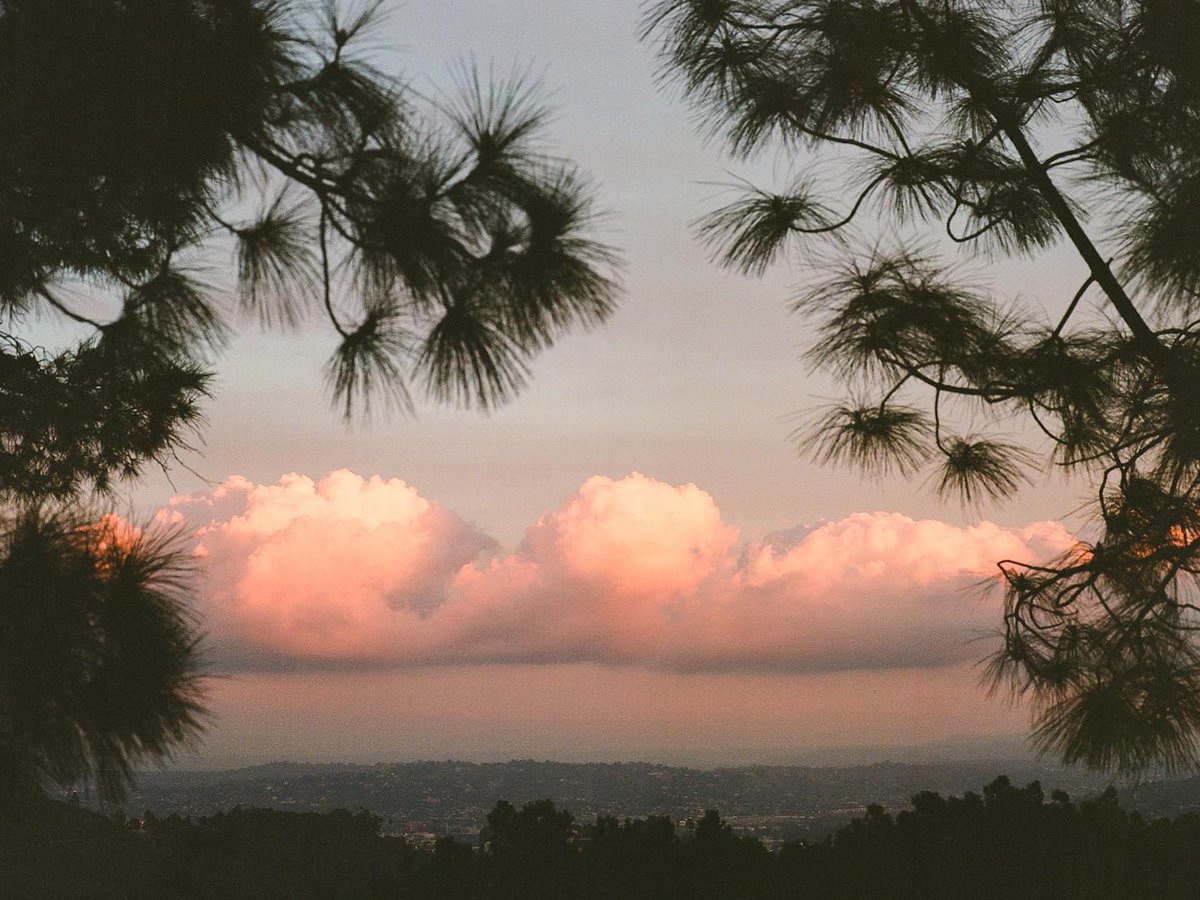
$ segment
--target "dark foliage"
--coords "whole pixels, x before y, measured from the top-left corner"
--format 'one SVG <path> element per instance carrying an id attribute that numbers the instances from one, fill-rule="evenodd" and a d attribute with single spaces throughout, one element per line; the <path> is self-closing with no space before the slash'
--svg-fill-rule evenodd
<path id="1" fill-rule="evenodd" d="M 44 824 L 0 843 L 0 873 L 29 897 L 326 898 L 406 897 L 415 900 L 522 900 L 536 896 L 573 900 L 668 900 L 672 898 L 829 900 L 879 898 L 1013 900 L 1126 900 L 1133 897 L 1188 898 L 1196 895 L 1192 876 L 1200 861 L 1200 816 L 1148 822 L 1119 808 L 1114 791 L 1076 805 L 1061 791 L 1046 799 L 1038 782 L 1018 789 L 1001 776 L 978 793 L 946 798 L 930 791 L 913 796 L 911 808 L 892 814 L 876 806 L 819 844 L 791 843 L 772 855 L 756 840 L 736 835 L 714 810 L 681 828 L 665 817 L 618 821 L 604 816 L 582 827 L 547 800 L 517 808 L 502 801 L 490 815 L 479 848 L 440 838 L 432 850 L 416 850 L 397 838 L 381 837 L 378 820 L 366 813 L 303 814 L 241 808 L 197 821 L 147 816 L 144 823 L 77 823 L 61 811 L 39 813 Z"/>
<path id="2" fill-rule="evenodd" d="M 329 365 L 330 390 L 348 416 L 373 400 L 409 410 L 413 384 L 437 399 L 489 408 L 520 388 L 530 358 L 572 326 L 592 326 L 612 311 L 614 253 L 590 236 L 594 220 L 588 187 L 571 166 L 544 153 L 542 112 L 519 79 L 490 86 L 466 72 L 461 101 L 422 107 L 407 86 L 370 65 L 368 40 L 380 3 L 343 13 L 335 5 L 256 0 L 2 0 L 0 14 L 0 309 L 8 323 L 0 332 L 0 493 L 60 497 L 137 475 L 148 462 L 167 462 L 194 429 L 206 387 L 206 359 L 237 315 L 287 327 L 322 307 L 341 341 Z M 53 354 L 27 344 L 16 328 L 41 311 L 55 311 L 95 333 L 74 348 Z M 196 275 L 207 250 L 232 246 L 238 286 L 236 309 Z"/>
<path id="3" fill-rule="evenodd" d="M 213 354 L 239 316 L 286 328 L 320 308 L 341 340 L 326 370 L 332 395 L 348 417 L 372 401 L 409 410 L 414 383 L 438 400 L 489 408 L 522 386 L 528 360 L 570 328 L 597 324 L 611 312 L 616 294 L 613 251 L 593 238 L 591 191 L 571 165 L 546 154 L 541 142 L 544 115 L 519 79 L 489 87 L 467 72 L 460 103 L 420 104 L 408 85 L 372 67 L 367 41 L 381 4 L 294 3 L 289 0 L 0 0 L 0 575 L 0 815 L 14 794 L 28 795 L 46 778 L 62 783 L 93 776 L 107 795 L 119 794 L 135 763 L 162 757 L 197 730 L 199 720 L 197 632 L 184 613 L 186 594 L 182 548 L 143 534 L 119 549 L 98 547 L 80 510 L 153 465 L 167 466 L 197 433 Z M 54 350 L 36 346 L 27 334 L 32 319 L 47 312 L 67 318 L 83 337 Z M 209 282 L 204 266 L 222 248 L 233 256 L 237 301 Z"/>
<path id="4" fill-rule="evenodd" d="M 197 734 L 202 720 L 202 699 L 197 656 L 198 633 L 186 609 L 186 559 L 169 535 L 138 532 L 117 521 L 33 508 L 0 524 L 0 737 L 0 820 L 19 814 L 45 779 L 66 785 L 93 778 L 104 796 L 119 797 L 137 764 L 167 756 L 173 748 Z"/>
<path id="5" fill-rule="evenodd" d="M 814 363 L 845 379 L 855 402 L 838 406 L 801 439 L 821 461 L 854 461 L 873 473 L 930 470 L 932 487 L 970 503 L 1014 496 L 1041 462 L 1077 473 L 1095 485 L 1095 527 L 1086 542 L 1050 566 L 1001 563 L 1008 590 L 1003 642 L 990 670 L 994 683 L 1034 697 L 1036 741 L 1065 760 L 1129 773 L 1195 763 L 1200 725 L 1200 669 L 1195 641 L 1200 565 L 1200 408 L 1197 404 L 1200 276 L 1200 9 L 1192 0 L 662 0 L 649 7 L 645 33 L 658 41 L 668 74 L 740 154 L 772 148 L 794 158 L 798 170 L 844 168 L 848 195 L 840 202 L 809 174 L 779 193 L 757 188 L 708 217 L 699 228 L 724 264 L 756 274 L 791 247 L 833 238 L 832 253 L 845 257 L 848 234 L 872 215 L 882 234 L 927 231 L 975 255 L 1037 257 L 1054 244 L 1074 249 L 1082 282 L 1077 292 L 1032 309 L 972 284 L 934 252 L 883 241 L 818 275 L 796 308 L 818 324 Z M 963 434 L 955 418 L 1023 423 L 1030 447 L 992 435 Z"/>

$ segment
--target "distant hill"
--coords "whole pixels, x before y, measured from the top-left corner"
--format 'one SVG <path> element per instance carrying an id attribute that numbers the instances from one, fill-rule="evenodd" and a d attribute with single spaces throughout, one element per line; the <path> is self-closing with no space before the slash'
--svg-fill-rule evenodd
<path id="1" fill-rule="evenodd" d="M 125 808 L 131 816 L 148 809 L 159 815 L 201 816 L 239 805 L 301 811 L 367 808 L 394 830 L 463 834 L 473 832 L 499 799 L 518 803 L 549 798 L 585 823 L 599 815 L 628 816 L 667 815 L 677 820 L 716 808 L 731 821 L 752 820 L 792 825 L 782 833 L 792 836 L 827 832 L 874 802 L 892 810 L 904 807 L 915 793 L 927 790 L 948 794 L 972 790 L 1004 773 L 1017 785 L 1039 780 L 1047 792 L 1062 788 L 1074 797 L 1094 796 L 1109 783 L 1104 777 L 1026 759 L 927 763 L 881 763 L 857 766 L 750 766 L 707 770 L 639 763 L 562 763 L 525 760 L 500 763 L 433 761 L 370 765 L 274 763 L 233 770 L 205 772 L 173 771 L 144 773 Z"/>

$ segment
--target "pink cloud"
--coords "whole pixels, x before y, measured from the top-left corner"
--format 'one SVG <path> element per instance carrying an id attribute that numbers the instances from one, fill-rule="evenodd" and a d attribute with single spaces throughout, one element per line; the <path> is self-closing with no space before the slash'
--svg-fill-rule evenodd
<path id="1" fill-rule="evenodd" d="M 390 659 L 429 614 L 444 602 L 448 584 L 461 568 L 483 552 L 494 548 L 493 541 L 452 513 L 422 498 L 417 491 L 398 479 L 364 478 L 342 469 L 317 481 L 295 474 L 285 475 L 277 485 L 256 485 L 235 475 L 210 493 L 173 498 L 159 519 L 195 530 L 197 554 L 202 557 L 201 605 L 216 645 L 233 644 L 242 655 L 325 660 Z"/>
<path id="2" fill-rule="evenodd" d="M 983 656 L 987 649 L 971 641 L 999 626 L 998 601 L 979 591 L 999 559 L 1045 560 L 1074 542 L 1059 523 L 1043 522 L 1014 530 L 986 522 L 967 528 L 885 512 L 862 513 L 812 528 L 796 528 L 747 543 L 722 519 L 713 498 L 695 485 L 672 486 L 636 473 L 623 479 L 591 478 L 558 509 L 540 516 L 516 551 L 498 556 L 490 538 L 400 480 L 366 479 L 342 470 L 315 481 L 295 474 L 274 485 L 255 485 L 235 475 L 211 493 L 175 498 L 159 516 L 193 529 L 205 572 L 201 601 L 221 663 L 241 667 L 337 665 L 378 667 L 543 662 L 587 662 L 675 671 L 811 672 L 944 666 Z"/>

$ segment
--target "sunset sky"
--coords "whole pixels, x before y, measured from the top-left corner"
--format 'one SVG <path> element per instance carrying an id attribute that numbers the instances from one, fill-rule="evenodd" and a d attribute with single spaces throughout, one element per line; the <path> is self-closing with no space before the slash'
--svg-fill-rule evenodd
<path id="1" fill-rule="evenodd" d="M 133 513 L 186 528 L 203 563 L 198 605 L 209 630 L 213 722 L 204 743 L 181 764 L 215 766 L 279 759 L 544 758 L 716 763 L 778 761 L 807 748 L 870 744 L 886 747 L 1021 732 L 1026 713 L 986 697 L 976 682 L 1000 619 L 998 593 L 981 590 L 999 558 L 1046 559 L 1072 540 L 1059 519 L 1082 501 L 1077 488 L 1053 479 L 1035 485 L 1010 505 L 972 510 L 937 503 L 924 480 L 871 482 L 801 460 L 788 436 L 800 415 L 840 392 L 800 359 L 811 337 L 787 306 L 814 273 L 798 263 L 753 281 L 715 268 L 690 225 L 722 201 L 736 173 L 769 183 L 788 178 L 788 156 L 731 161 L 657 74 L 652 47 L 640 44 L 637 0 L 431 0 L 395 4 L 377 40 L 387 64 L 399 63 L 428 97 L 450 90 L 465 58 L 503 76 L 515 68 L 534 72 L 552 109 L 553 148 L 591 173 L 605 217 L 602 237 L 624 253 L 624 298 L 617 316 L 595 333 L 570 335 L 536 362 L 530 385 L 512 404 L 490 415 L 421 405 L 417 417 L 345 427 L 323 393 L 321 368 L 335 337 L 317 322 L 298 334 L 264 336 L 247 327 L 222 358 L 203 448 L 167 477 L 151 476 L 132 493 Z M 1052 274 L 1010 267 L 1000 289 L 1036 301 L 1080 280 L 1070 263 Z"/>

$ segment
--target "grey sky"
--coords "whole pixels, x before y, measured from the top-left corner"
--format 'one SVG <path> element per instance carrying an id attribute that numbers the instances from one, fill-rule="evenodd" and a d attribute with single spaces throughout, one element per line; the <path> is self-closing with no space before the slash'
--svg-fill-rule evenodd
<path id="1" fill-rule="evenodd" d="M 795 414 L 837 395 L 834 385 L 810 375 L 800 356 L 808 337 L 786 305 L 807 273 L 783 264 L 759 282 L 717 269 L 695 238 L 690 223 L 723 200 L 720 186 L 735 172 L 766 180 L 786 174 L 779 158 L 748 164 L 723 157 L 717 142 L 704 142 L 694 115 L 657 82 L 653 49 L 637 40 L 641 5 L 636 0 L 515 2 L 500 0 L 430 0 L 395 5 L 376 39 L 388 64 L 399 63 L 423 94 L 450 91 L 465 59 L 504 76 L 514 68 L 535 72 L 554 115 L 550 130 L 554 150 L 575 161 L 595 180 L 600 206 L 608 212 L 602 236 L 624 253 L 626 294 L 616 317 L 592 334 L 571 335 L 536 362 L 530 386 L 515 402 L 489 416 L 421 405 L 418 416 L 347 430 L 322 395 L 321 366 L 333 346 L 333 335 L 317 321 L 301 335 L 261 335 L 249 325 L 220 361 L 217 399 L 208 408 L 207 446 L 189 464 L 215 482 L 234 472 L 265 483 L 290 470 L 315 475 L 337 468 L 402 477 L 511 547 L 540 512 L 556 506 L 593 473 L 618 477 L 636 469 L 670 483 L 695 482 L 715 496 L 727 520 L 752 535 L 865 510 L 886 509 L 962 523 L 976 514 L 934 503 L 919 483 L 863 483 L 854 473 L 823 470 L 798 459 L 788 437 Z M 998 521 L 1015 524 L 1060 514 L 1074 504 L 1069 493 L 1056 489 L 1029 492 L 1015 508 L 984 511 Z M 136 493 L 137 506 L 150 511 L 174 491 L 164 478 L 152 477 Z M 204 483 L 178 468 L 171 479 L 181 492 L 204 489 Z"/>

